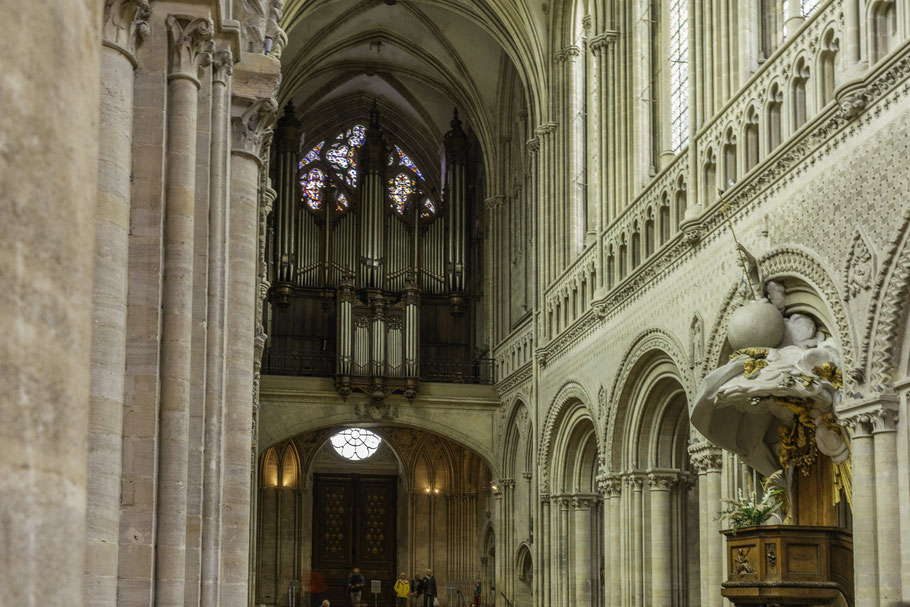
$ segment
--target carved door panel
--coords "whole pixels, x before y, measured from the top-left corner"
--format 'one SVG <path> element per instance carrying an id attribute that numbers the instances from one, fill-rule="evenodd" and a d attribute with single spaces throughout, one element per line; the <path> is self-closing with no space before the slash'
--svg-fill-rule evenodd
<path id="1" fill-rule="evenodd" d="M 325 597 L 334 605 L 347 606 L 350 602 L 347 586 L 347 578 L 353 566 L 359 567 L 366 582 L 362 599 L 365 605 L 374 606 L 374 598 L 370 591 L 370 580 L 377 579 L 382 582 L 382 592 L 379 598 L 378 607 L 390 607 L 394 604 L 391 587 L 396 577 L 396 528 L 397 478 L 390 476 L 334 475 L 316 474 L 314 480 L 313 571 L 324 578 L 329 588 Z"/>

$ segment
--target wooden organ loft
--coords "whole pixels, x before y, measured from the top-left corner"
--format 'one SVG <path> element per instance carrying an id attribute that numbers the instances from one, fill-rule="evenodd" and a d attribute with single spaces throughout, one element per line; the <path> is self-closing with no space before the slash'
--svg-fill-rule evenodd
<path id="1" fill-rule="evenodd" d="M 468 158 L 472 148 L 456 112 L 444 140 L 445 153 L 441 176 L 424 174 L 398 142 L 387 140 L 380 126 L 379 112 L 374 103 L 366 126 L 359 123 L 345 126 L 301 150 L 301 125 L 290 102 L 276 128 L 273 175 L 278 195 L 268 228 L 266 251 L 270 289 L 263 315 L 268 336 L 262 371 L 276 375 L 334 376 L 337 390 L 345 398 L 354 391 L 365 392 L 377 401 L 394 392 L 413 400 L 421 381 L 492 383 L 492 363 L 478 350 L 481 280 L 481 206 L 474 193 L 480 164 Z"/>

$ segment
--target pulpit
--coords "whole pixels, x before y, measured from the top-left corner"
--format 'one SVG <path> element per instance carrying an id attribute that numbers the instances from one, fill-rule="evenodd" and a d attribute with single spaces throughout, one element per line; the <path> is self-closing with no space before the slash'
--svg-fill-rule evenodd
<path id="1" fill-rule="evenodd" d="M 843 528 L 820 526 L 775 525 L 742 528 L 737 532 L 725 531 L 727 556 L 727 579 L 722 585 L 722 595 L 737 605 L 782 605 L 801 606 L 830 604 L 841 594 L 850 606 L 854 604 L 852 534 Z"/>

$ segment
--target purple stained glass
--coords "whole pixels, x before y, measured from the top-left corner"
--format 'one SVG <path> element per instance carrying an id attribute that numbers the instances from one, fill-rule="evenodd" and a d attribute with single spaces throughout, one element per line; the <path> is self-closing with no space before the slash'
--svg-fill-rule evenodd
<path id="1" fill-rule="evenodd" d="M 395 211 L 400 214 L 404 214 L 407 206 L 408 199 L 415 191 L 415 183 L 406 173 L 400 173 L 389 181 L 389 194 L 392 200 L 392 205 Z"/>
<path id="2" fill-rule="evenodd" d="M 315 211 L 320 209 L 322 205 L 322 194 L 325 184 L 325 174 L 320 168 L 313 168 L 302 177 L 301 182 L 303 200 L 308 207 Z"/>
<path id="3" fill-rule="evenodd" d="M 323 140 L 307 153 L 299 164 L 299 168 L 302 168 L 308 164 L 318 159 L 320 153 L 323 146 L 325 142 Z"/>
<path id="4" fill-rule="evenodd" d="M 395 145 L 395 149 L 399 157 L 400 161 L 402 165 L 407 167 L 415 173 L 420 179 L 424 179 L 421 173 L 414 163 L 410 159 L 402 150 L 399 146 Z"/>

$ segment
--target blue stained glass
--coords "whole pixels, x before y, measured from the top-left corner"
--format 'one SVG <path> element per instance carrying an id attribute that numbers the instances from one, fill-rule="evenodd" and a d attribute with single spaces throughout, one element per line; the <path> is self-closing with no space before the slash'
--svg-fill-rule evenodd
<path id="1" fill-rule="evenodd" d="M 365 141 L 365 127 L 361 125 L 357 125 L 348 130 L 347 135 L 347 140 L 350 145 L 354 147 L 361 147 Z"/>
<path id="2" fill-rule="evenodd" d="M 414 163 L 411 160 L 402 150 L 399 146 L 395 145 L 395 149 L 399 157 L 401 165 L 408 167 L 411 170 L 421 179 L 424 179 L 421 173 Z"/>
<path id="3" fill-rule="evenodd" d="M 421 214 L 420 213 L 421 218 L 428 218 L 436 214 L 436 208 L 434 203 L 431 199 L 427 198 L 423 202 Z"/>
<path id="4" fill-rule="evenodd" d="M 323 146 L 325 142 L 323 140 L 307 153 L 299 164 L 299 168 L 302 168 L 308 164 L 318 159 L 320 153 Z"/>

